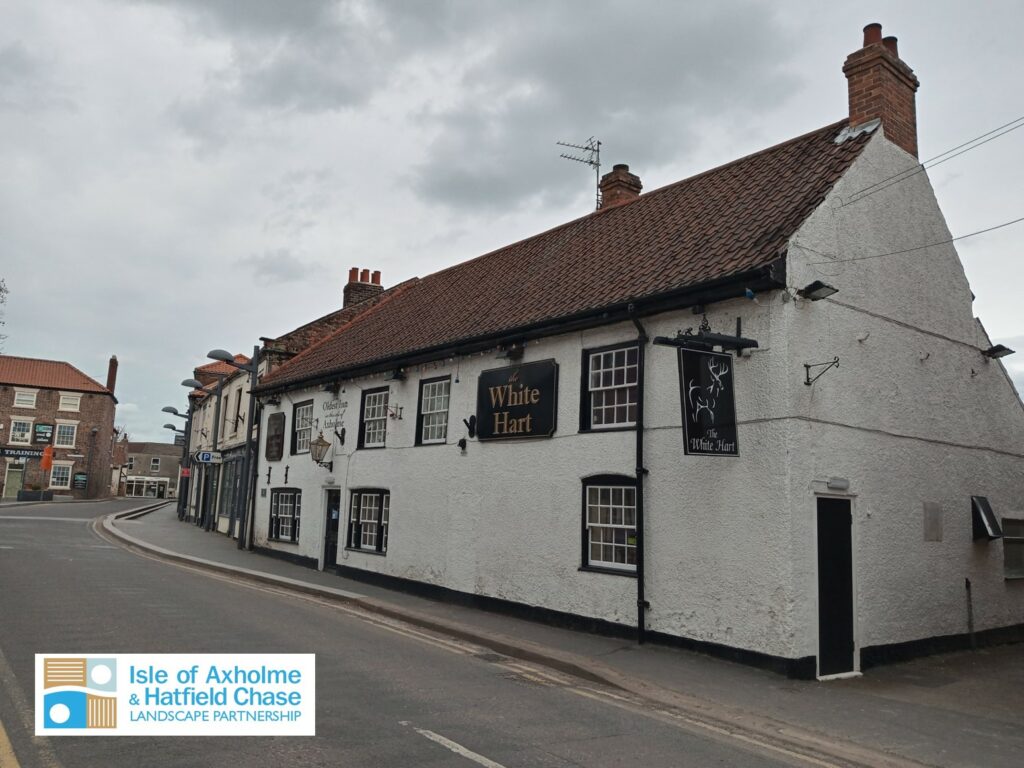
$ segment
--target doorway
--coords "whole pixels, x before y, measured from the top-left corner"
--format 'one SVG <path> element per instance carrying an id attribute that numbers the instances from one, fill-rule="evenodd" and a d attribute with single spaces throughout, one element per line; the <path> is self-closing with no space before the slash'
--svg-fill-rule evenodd
<path id="1" fill-rule="evenodd" d="M 324 566 L 324 570 L 336 568 L 337 560 L 340 518 L 341 491 L 336 489 L 326 490 L 326 508 Z"/>
<path id="2" fill-rule="evenodd" d="M 855 668 L 854 615 L 852 557 L 852 520 L 850 499 L 817 498 L 818 604 L 818 676 L 822 677 L 854 672 Z"/>
<path id="3" fill-rule="evenodd" d="M 16 498 L 19 491 L 22 490 L 24 467 L 11 464 L 7 464 L 4 484 L 3 489 L 3 498 L 7 499 Z"/>

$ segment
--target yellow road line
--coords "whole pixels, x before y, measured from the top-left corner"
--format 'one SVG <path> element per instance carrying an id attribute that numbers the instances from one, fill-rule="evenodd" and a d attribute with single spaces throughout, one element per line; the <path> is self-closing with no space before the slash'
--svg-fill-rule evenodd
<path id="1" fill-rule="evenodd" d="M 20 764 L 17 758 L 2 722 L 0 722 L 0 768 L 20 768 Z"/>

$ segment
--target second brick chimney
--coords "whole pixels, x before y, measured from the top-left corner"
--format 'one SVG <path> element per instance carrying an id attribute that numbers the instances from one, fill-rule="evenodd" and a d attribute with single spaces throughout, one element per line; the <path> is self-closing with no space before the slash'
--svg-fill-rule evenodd
<path id="1" fill-rule="evenodd" d="M 611 172 L 602 176 L 600 181 L 601 203 L 601 208 L 611 208 L 631 201 L 639 197 L 642 187 L 640 178 L 629 171 L 629 166 L 625 164 L 615 164 Z"/>
<path id="2" fill-rule="evenodd" d="M 106 388 L 112 393 L 114 392 L 116 383 L 118 368 L 118 360 L 113 354 L 109 360 L 106 384 Z"/>
<path id="3" fill-rule="evenodd" d="M 848 80 L 849 118 L 851 129 L 877 118 L 881 120 L 884 133 L 888 139 L 914 156 L 918 157 L 915 94 L 920 84 L 912 69 L 898 57 L 897 37 L 882 37 L 882 25 L 873 23 L 864 27 L 864 44 L 862 48 L 849 55 L 842 69 Z"/>
<path id="4" fill-rule="evenodd" d="M 376 296 L 383 291 L 380 271 L 375 271 L 371 274 L 370 270 L 354 267 L 349 270 L 348 281 L 343 290 L 343 308 L 356 304 Z"/>

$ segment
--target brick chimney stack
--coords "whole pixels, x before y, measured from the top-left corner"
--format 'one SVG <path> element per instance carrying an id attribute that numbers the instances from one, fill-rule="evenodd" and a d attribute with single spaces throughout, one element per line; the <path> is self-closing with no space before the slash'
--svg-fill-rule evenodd
<path id="1" fill-rule="evenodd" d="M 625 164 L 615 164 L 611 172 L 602 176 L 600 181 L 601 201 L 601 208 L 609 208 L 618 206 L 634 200 L 639 197 L 642 187 L 640 178 L 629 171 L 629 166 Z"/>
<path id="2" fill-rule="evenodd" d="M 112 394 L 115 389 L 118 367 L 118 361 L 116 356 L 112 355 L 108 364 L 108 370 L 106 382 L 106 387 Z"/>
<path id="3" fill-rule="evenodd" d="M 882 37 L 882 25 L 873 23 L 864 27 L 864 46 L 847 57 L 842 69 L 848 80 L 849 113 L 850 127 L 854 128 L 877 118 L 881 120 L 884 133 L 888 139 L 914 156 L 918 157 L 915 96 L 920 83 L 911 68 L 899 58 L 896 37 Z"/>
<path id="4" fill-rule="evenodd" d="M 349 271 L 348 281 L 343 290 L 343 308 L 359 303 L 376 296 L 383 291 L 380 271 L 376 270 L 371 273 L 369 269 L 360 269 L 353 266 Z"/>

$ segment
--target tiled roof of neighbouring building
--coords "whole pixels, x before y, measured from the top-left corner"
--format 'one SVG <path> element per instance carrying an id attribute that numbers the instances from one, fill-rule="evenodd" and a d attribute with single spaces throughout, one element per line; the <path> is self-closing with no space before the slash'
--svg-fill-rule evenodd
<path id="1" fill-rule="evenodd" d="M 596 212 L 527 239 L 399 287 L 337 331 L 307 349 L 264 378 L 260 388 L 266 390 L 335 374 L 339 375 L 449 345 L 508 334 L 542 323 L 555 322 L 676 292 L 764 267 L 776 261 L 792 236 L 858 156 L 871 136 L 865 133 L 837 144 L 834 139 L 847 124 L 845 120 L 644 195 L 630 202 Z"/>
<path id="2" fill-rule="evenodd" d="M 43 388 L 91 393 L 112 394 L 108 389 L 67 362 L 0 355 L 0 384 L 38 388 Z"/>

